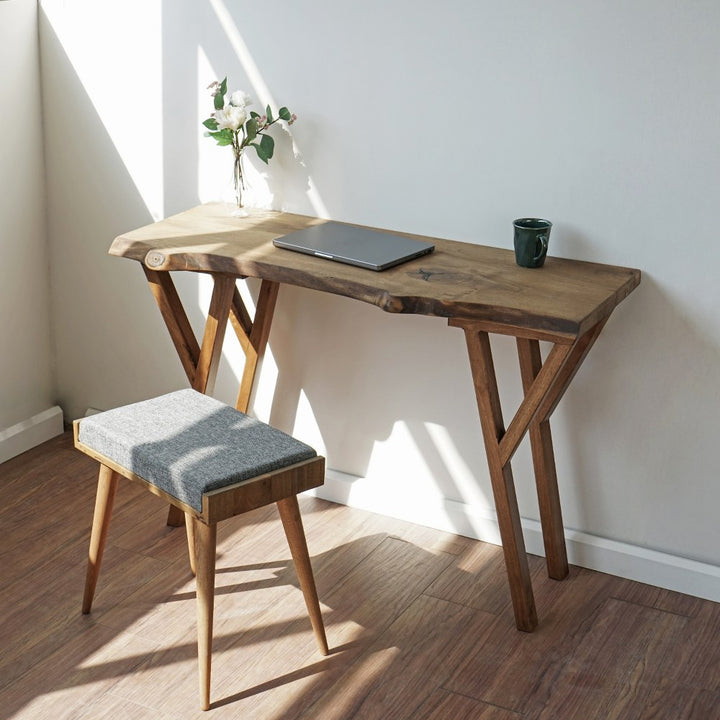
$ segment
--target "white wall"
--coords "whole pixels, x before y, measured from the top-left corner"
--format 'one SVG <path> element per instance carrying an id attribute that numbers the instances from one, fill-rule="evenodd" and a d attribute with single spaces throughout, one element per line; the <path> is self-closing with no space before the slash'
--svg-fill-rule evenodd
<path id="1" fill-rule="evenodd" d="M 0 3 L 0 144 L 0 461 L 27 448 L 19 438 L 21 426 L 32 425 L 32 419 L 50 410 L 54 404 L 49 315 L 49 282 L 45 227 L 45 188 L 43 174 L 42 118 L 40 98 L 37 26 L 37 8 L 34 0 L 11 0 Z"/>
<path id="2" fill-rule="evenodd" d="M 227 74 L 232 88 L 244 88 L 263 103 L 288 104 L 299 117 L 290 138 L 281 131 L 270 169 L 256 167 L 249 199 L 291 211 L 492 245 L 510 246 L 512 218 L 535 214 L 554 220 L 550 254 L 642 268 L 643 285 L 617 310 L 558 410 L 553 425 L 566 525 L 592 544 L 592 536 L 672 555 L 720 566 L 718 415 L 720 396 L 719 247 L 715 219 L 720 195 L 720 95 L 716 91 L 720 7 L 709 1 L 652 0 L 602 3 L 455 0 L 441 7 L 426 0 L 342 3 L 320 0 L 264 4 L 227 0 L 102 4 L 42 0 L 41 29 L 48 168 L 53 279 L 53 316 L 58 338 L 58 375 L 61 398 L 70 417 L 182 385 L 183 377 L 138 266 L 104 255 L 117 233 L 220 195 L 230 174 L 229 154 L 202 137 L 200 122 L 211 108 L 205 85 Z M 462 333 L 438 319 L 391 316 L 349 300 L 283 287 L 254 412 L 318 445 L 334 470 L 327 491 L 357 504 L 484 536 L 492 501 Z M 521 396 L 513 343 L 501 337 L 495 345 L 507 416 Z M 514 462 L 520 508 L 530 521 L 538 517 L 526 447 Z M 181 288 L 197 324 L 208 288 L 190 277 Z M 231 348 L 215 394 L 231 402 L 237 364 Z"/>
<path id="3" fill-rule="evenodd" d="M 58 345 L 56 361 L 59 397 L 69 419 L 82 416 L 89 407 L 107 408 L 178 386 L 184 378 L 170 354 L 171 346 L 139 268 L 111 259 L 106 252 L 113 237 L 131 227 L 146 224 L 162 214 L 163 191 L 162 46 L 159 2 L 142 2 L 115 4 L 80 2 L 71 4 L 50 2 L 41 4 L 40 21 L 42 84 L 46 120 L 45 125 L 50 255 L 53 281 L 52 322 Z"/>

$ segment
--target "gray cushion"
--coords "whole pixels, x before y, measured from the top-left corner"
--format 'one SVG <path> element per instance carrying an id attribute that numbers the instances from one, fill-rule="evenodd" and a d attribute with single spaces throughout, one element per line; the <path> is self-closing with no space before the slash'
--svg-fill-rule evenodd
<path id="1" fill-rule="evenodd" d="M 201 512 L 203 493 L 264 474 L 316 456 L 314 449 L 290 436 L 219 401 L 193 390 L 187 389 L 81 419 L 78 438 L 80 442 Z"/>

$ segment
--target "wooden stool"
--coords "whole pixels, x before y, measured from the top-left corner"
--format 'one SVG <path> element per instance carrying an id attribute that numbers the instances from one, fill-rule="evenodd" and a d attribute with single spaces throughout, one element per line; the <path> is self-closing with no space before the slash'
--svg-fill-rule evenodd
<path id="1" fill-rule="evenodd" d="M 137 481 L 185 513 L 191 568 L 196 574 L 200 694 L 202 709 L 209 709 L 217 522 L 276 501 L 320 652 L 329 653 L 296 494 L 324 483 L 324 459 L 307 445 L 212 398 L 192 390 L 183 390 L 78 420 L 74 424 L 75 447 L 101 462 L 92 529 L 82 613 L 90 613 L 119 477 Z"/>

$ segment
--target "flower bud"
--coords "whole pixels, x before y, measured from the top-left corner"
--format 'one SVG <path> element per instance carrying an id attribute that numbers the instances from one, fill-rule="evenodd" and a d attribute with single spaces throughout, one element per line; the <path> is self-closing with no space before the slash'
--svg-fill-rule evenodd
<path id="1" fill-rule="evenodd" d="M 243 91 L 239 90 L 234 92 L 230 96 L 229 101 L 230 105 L 243 108 L 253 103 L 249 95 Z"/>

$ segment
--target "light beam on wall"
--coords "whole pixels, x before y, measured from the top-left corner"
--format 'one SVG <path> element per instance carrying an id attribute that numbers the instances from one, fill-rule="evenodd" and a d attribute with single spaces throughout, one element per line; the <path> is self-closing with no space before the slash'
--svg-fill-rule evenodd
<path id="1" fill-rule="evenodd" d="M 42 8 L 115 149 L 152 217 L 158 221 L 164 214 L 162 95 L 158 90 L 162 85 L 162 16 L 160 0 L 133 0 L 120 4 L 97 3 L 92 0 L 75 0 L 71 4 L 58 0 L 43 0 Z M 48 119 L 52 117 L 53 108 L 44 108 Z M 127 40 L 132 37 L 132 52 L 128 52 Z M 109 62 L 107 58 L 117 58 L 117 62 Z"/>
<path id="2" fill-rule="evenodd" d="M 268 105 L 278 107 L 262 75 L 223 0 L 209 0 L 218 20 L 243 67 L 243 68 L 251 83 L 255 94 L 259 98 L 262 107 Z M 326 218 L 330 217 L 329 213 L 311 176 L 308 176 L 308 185 L 307 196 L 317 217 Z M 291 132 L 293 151 L 296 157 L 302 155 Z"/>

